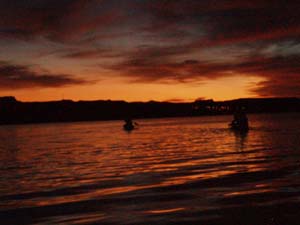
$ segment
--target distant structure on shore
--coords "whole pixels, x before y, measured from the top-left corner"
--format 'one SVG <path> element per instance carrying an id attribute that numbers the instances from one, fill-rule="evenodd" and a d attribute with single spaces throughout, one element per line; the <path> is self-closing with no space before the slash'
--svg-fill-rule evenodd
<path id="1" fill-rule="evenodd" d="M 300 98 L 261 98 L 241 99 L 226 101 L 200 100 L 189 103 L 180 103 L 158 102 L 153 101 L 147 102 L 134 102 L 130 103 L 123 101 L 105 101 L 101 100 L 97 101 L 80 101 L 76 102 L 68 100 L 45 102 L 21 102 L 10 96 L 8 97 L 0 97 L 0 124 L 12 124 L 33 123 L 56 122 L 88 121 L 103 120 L 121 120 L 129 115 L 135 118 L 150 118 L 173 117 L 195 116 L 208 115 L 218 115 L 233 114 L 235 108 L 241 106 L 245 108 L 247 113 L 268 113 L 291 112 L 300 112 Z"/>

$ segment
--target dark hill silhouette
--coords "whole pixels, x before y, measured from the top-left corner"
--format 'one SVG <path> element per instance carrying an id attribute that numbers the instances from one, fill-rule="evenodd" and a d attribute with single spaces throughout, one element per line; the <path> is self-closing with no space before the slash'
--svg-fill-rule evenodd
<path id="1" fill-rule="evenodd" d="M 261 98 L 241 99 L 226 101 L 200 100 L 189 103 L 181 103 L 159 102 L 154 101 L 146 102 L 134 102 L 102 100 L 94 101 L 80 101 L 76 102 L 71 100 L 54 101 L 46 102 L 22 102 L 18 101 L 13 97 L 0 97 L 0 124 L 42 123 L 47 122 L 60 122 L 83 121 L 106 120 L 114 120 L 128 118 L 149 118 L 172 117 L 212 115 L 232 114 L 237 107 L 243 107 L 249 113 L 267 113 L 290 112 L 300 112 L 300 98 Z"/>

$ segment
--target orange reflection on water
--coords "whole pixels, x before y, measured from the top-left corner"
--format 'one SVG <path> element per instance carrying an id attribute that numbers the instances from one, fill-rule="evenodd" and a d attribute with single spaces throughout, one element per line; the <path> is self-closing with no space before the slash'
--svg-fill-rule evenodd
<path id="1" fill-rule="evenodd" d="M 181 207 L 179 208 L 163 209 L 145 211 L 145 213 L 152 214 L 158 214 L 171 213 L 185 210 L 185 208 Z"/>
<path id="2" fill-rule="evenodd" d="M 61 216 L 57 216 L 50 218 L 47 224 L 98 224 L 99 222 L 100 221 L 108 217 L 107 216 L 107 215 L 103 213 L 98 212 L 96 213 L 85 213 L 77 215 L 75 214 L 68 214 Z"/>
<path id="3" fill-rule="evenodd" d="M 248 190 L 238 191 L 227 193 L 224 194 L 224 197 L 234 196 L 247 195 L 262 193 L 265 193 L 270 192 L 270 193 L 276 190 L 277 189 L 271 188 L 267 188 L 263 189 L 258 189 Z"/>
<path id="4" fill-rule="evenodd" d="M 124 201 L 137 197 L 148 198 L 143 202 L 138 202 L 144 209 L 154 209 L 147 211 L 138 211 L 148 214 L 157 214 L 172 213 L 187 209 L 179 207 L 184 206 L 186 198 L 182 200 L 175 198 L 183 193 L 193 195 L 200 189 L 218 198 L 223 197 L 247 196 L 253 194 L 275 192 L 277 188 L 293 182 L 290 177 L 280 180 L 269 179 L 269 173 L 261 175 L 260 179 L 256 181 L 256 174 L 251 172 L 277 170 L 294 160 L 292 156 L 288 161 L 279 147 L 287 145 L 283 135 L 280 139 L 275 135 L 279 132 L 270 133 L 254 129 L 265 126 L 263 122 L 250 120 L 253 127 L 245 137 L 227 130 L 227 123 L 232 117 L 212 117 L 206 118 L 183 119 L 178 121 L 174 119 L 155 120 L 140 122 L 144 127 L 129 134 L 124 132 L 121 128 L 122 122 L 57 124 L 12 127 L 8 129 L 12 141 L 4 143 L 8 153 L 2 155 L 2 162 L 10 162 L 14 166 L 9 165 L 6 176 L 14 179 L 10 179 L 14 183 L 2 182 L 8 194 L 30 193 L 19 202 L 14 195 L 12 200 L 6 204 L 6 208 L 41 206 L 99 200 L 101 206 L 101 199 L 108 200 L 117 205 L 114 200 L 124 198 Z M 170 193 L 176 194 L 171 195 L 169 205 L 153 207 L 152 197 Z M 203 205 L 206 200 L 204 195 L 192 204 L 198 205 L 203 199 Z M 239 182 L 248 173 L 250 183 Z M 206 190 L 215 185 L 221 189 L 215 192 Z M 194 181 L 195 185 L 185 185 Z M 270 186 L 264 186 L 264 181 Z M 63 135 L 57 133 L 59 129 Z M 205 184 L 210 180 L 209 186 Z M 190 201 L 195 201 L 191 196 Z"/>

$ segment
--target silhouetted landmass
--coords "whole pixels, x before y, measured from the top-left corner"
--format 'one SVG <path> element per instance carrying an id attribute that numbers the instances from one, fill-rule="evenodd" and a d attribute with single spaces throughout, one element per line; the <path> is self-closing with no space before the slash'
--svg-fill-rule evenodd
<path id="1" fill-rule="evenodd" d="M 149 118 L 172 117 L 231 114 L 239 107 L 243 107 L 247 113 L 268 113 L 291 112 L 300 112 L 300 98 L 261 98 L 241 99 L 226 101 L 200 100 L 190 103 L 181 103 L 159 102 L 152 101 L 148 102 L 134 102 L 130 103 L 123 101 L 112 101 L 108 100 L 90 101 L 74 101 L 68 100 L 45 102 L 21 102 L 12 97 L 0 97 L 0 124 L 12 124 L 33 123 L 56 122 L 86 121 L 103 120 L 114 120 L 128 118 Z"/>

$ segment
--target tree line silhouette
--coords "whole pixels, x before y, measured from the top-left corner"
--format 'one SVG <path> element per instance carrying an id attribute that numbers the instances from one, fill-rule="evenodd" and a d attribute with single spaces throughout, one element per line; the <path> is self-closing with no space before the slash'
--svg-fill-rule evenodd
<path id="1" fill-rule="evenodd" d="M 147 102 L 133 102 L 104 100 L 92 101 L 76 101 L 67 100 L 44 102 L 22 102 L 15 99 L 15 97 L 9 96 L 7 97 L 0 97 L 0 124 L 13 124 L 34 123 L 57 122 L 89 121 L 104 120 L 117 120 L 127 118 L 151 118 L 174 117 L 196 116 L 207 115 L 218 115 L 233 114 L 237 108 L 242 108 L 248 113 L 268 113 L 291 112 L 300 112 L 300 98 L 257 98 L 239 99 L 226 101 L 198 100 L 194 102 L 186 103 L 176 103 L 151 101 Z"/>

